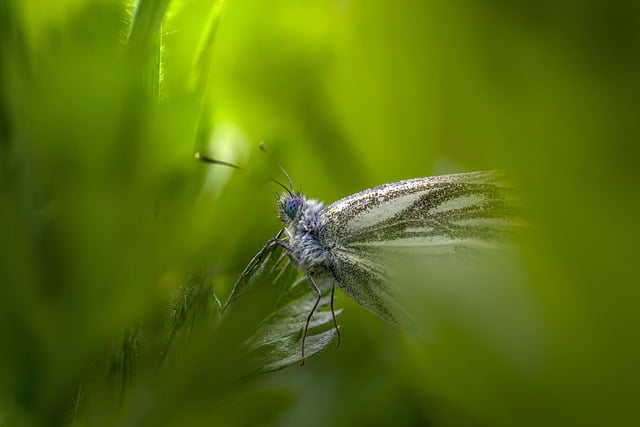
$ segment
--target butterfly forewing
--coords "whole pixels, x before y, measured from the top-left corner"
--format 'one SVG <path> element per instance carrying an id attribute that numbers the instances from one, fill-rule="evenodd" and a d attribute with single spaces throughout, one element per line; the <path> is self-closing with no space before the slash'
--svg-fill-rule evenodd
<path id="1" fill-rule="evenodd" d="M 329 205 L 324 215 L 326 223 L 326 234 L 332 236 L 338 247 L 370 247 L 381 246 L 390 247 L 465 246 L 471 244 L 498 240 L 518 223 L 514 218 L 516 208 L 509 187 L 501 183 L 499 174 L 491 171 L 413 179 L 384 185 L 365 190 Z"/>

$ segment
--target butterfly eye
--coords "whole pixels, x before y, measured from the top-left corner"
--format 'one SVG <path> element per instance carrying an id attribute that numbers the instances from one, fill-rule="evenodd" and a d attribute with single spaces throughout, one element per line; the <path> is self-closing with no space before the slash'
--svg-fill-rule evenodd
<path id="1" fill-rule="evenodd" d="M 294 219 L 301 203 L 300 199 L 296 197 L 286 200 L 283 204 L 283 209 L 286 214 L 290 219 Z"/>

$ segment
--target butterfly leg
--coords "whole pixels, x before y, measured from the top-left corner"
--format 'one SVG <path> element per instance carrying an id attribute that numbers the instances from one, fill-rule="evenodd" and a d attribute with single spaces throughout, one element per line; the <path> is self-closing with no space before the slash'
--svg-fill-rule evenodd
<path id="1" fill-rule="evenodd" d="M 340 344 L 341 338 L 340 331 L 337 324 L 334 308 L 335 283 L 332 284 L 330 305 L 331 311 L 334 327 L 336 331 L 338 340 L 336 346 L 337 348 Z"/>
<path id="2" fill-rule="evenodd" d="M 322 294 L 318 286 L 315 281 L 311 276 L 312 275 L 307 275 L 307 278 L 312 286 L 317 295 L 317 298 L 313 307 L 306 320 L 305 326 L 303 332 L 301 352 L 302 354 L 302 361 L 301 365 L 304 365 L 305 355 L 304 348 L 305 350 L 305 341 L 310 321 L 321 299 Z"/>

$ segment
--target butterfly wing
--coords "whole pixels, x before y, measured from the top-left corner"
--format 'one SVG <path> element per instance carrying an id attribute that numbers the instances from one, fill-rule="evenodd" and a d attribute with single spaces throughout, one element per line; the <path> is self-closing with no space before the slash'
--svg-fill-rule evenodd
<path id="1" fill-rule="evenodd" d="M 450 258 L 469 253 L 499 248 L 504 237 L 518 225 L 516 204 L 510 186 L 504 184 L 504 177 L 499 172 L 487 171 L 413 179 L 387 184 L 365 190 L 331 204 L 325 212 L 325 227 L 321 239 L 331 242 L 333 257 L 331 264 L 332 274 L 343 291 L 358 303 L 390 323 L 411 327 L 412 321 L 400 302 L 389 277 L 389 257 L 424 260 L 428 257 Z"/>
<path id="2" fill-rule="evenodd" d="M 389 323 L 400 326 L 410 330 L 417 330 L 411 315 L 406 311 L 397 294 L 393 289 L 384 264 L 380 261 L 383 257 L 374 251 L 352 250 L 347 247 L 335 251 L 335 257 L 330 267 L 332 279 L 336 281 L 344 293 L 370 311 Z"/>

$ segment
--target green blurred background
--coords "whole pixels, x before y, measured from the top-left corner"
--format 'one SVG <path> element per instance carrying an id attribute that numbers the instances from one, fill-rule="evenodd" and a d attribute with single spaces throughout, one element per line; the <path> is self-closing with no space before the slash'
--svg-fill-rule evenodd
<path id="1" fill-rule="evenodd" d="M 448 426 L 640 425 L 640 226 L 638 220 L 640 188 L 640 3 L 629 1 L 574 2 L 306 0 L 148 1 L 78 0 L 2 0 L 0 12 L 0 426 L 57 425 L 421 425 Z M 242 269 L 279 226 L 269 177 L 281 178 L 276 164 L 282 164 L 305 194 L 330 202 L 368 187 L 405 178 L 484 169 L 505 169 L 519 188 L 534 231 L 519 242 L 525 279 L 510 287 L 507 281 L 481 288 L 470 286 L 425 302 L 425 310 L 436 310 L 436 337 L 426 342 L 386 325 L 340 293 L 342 342 L 305 363 L 270 374 L 245 376 L 247 363 L 240 344 L 249 336 L 256 307 L 248 305 L 221 328 L 212 295 L 181 294 L 190 274 L 204 268 L 222 302 Z M 176 307 L 191 307 L 186 329 L 166 362 L 167 323 L 178 318 Z M 205 166 L 192 160 L 196 150 L 241 165 L 246 172 Z M 189 296 L 198 304 L 175 305 Z M 268 155 L 257 148 L 265 141 Z"/>

